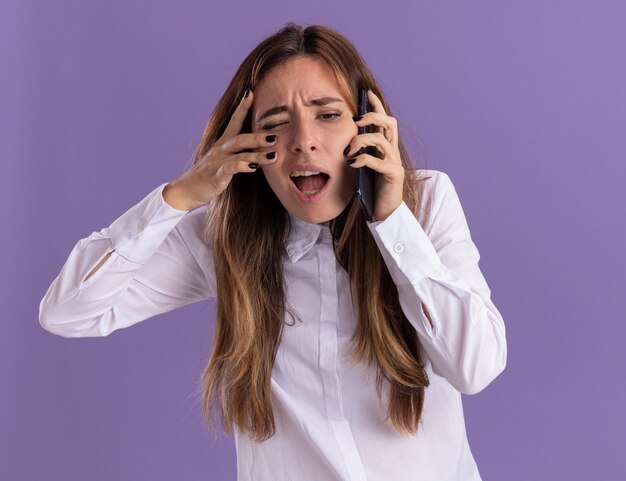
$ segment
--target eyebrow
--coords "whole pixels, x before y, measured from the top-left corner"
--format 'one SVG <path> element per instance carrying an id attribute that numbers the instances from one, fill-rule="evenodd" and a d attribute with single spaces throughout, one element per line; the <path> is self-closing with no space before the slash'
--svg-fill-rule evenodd
<path id="1" fill-rule="evenodd" d="M 342 99 L 331 97 L 321 97 L 323 98 L 314 99 L 304 104 L 307 106 L 315 105 L 319 106 L 323 106 L 328 104 L 337 102 L 344 103 Z M 272 108 L 268 110 L 259 117 L 255 122 L 259 123 L 266 118 L 289 110 L 286 105 L 281 105 Z"/>

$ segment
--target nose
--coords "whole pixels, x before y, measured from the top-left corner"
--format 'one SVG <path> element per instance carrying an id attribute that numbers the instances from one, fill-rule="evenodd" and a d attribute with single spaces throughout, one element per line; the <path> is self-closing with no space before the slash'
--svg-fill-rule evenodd
<path id="1" fill-rule="evenodd" d="M 291 142 L 291 148 L 292 152 L 300 154 L 305 153 L 311 153 L 319 148 L 317 136 L 315 132 L 315 129 L 311 122 L 306 119 L 295 119 L 293 122 L 293 128 Z"/>

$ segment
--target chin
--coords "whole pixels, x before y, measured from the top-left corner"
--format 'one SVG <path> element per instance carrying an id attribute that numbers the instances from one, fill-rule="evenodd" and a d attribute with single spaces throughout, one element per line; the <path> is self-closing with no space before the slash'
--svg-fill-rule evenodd
<path id="1" fill-rule="evenodd" d="M 333 219 L 335 216 L 322 215 L 313 213 L 291 213 L 296 217 L 297 217 L 305 222 L 313 224 L 323 224 Z"/>
<path id="2" fill-rule="evenodd" d="M 339 205 L 325 208 L 318 207 L 318 208 L 312 206 L 304 209 L 296 209 L 292 208 L 287 210 L 294 216 L 308 223 L 317 224 L 322 224 L 332 220 L 338 216 L 345 208 L 349 202 L 345 202 L 343 206 Z"/>

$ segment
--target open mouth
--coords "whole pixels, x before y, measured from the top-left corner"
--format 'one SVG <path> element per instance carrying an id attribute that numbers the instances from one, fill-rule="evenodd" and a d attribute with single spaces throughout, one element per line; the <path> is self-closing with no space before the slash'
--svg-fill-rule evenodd
<path id="1" fill-rule="evenodd" d="M 318 193 L 324 186 L 330 177 L 325 173 L 307 170 L 302 170 L 291 173 L 290 178 L 291 180 L 299 191 L 309 196 Z"/>

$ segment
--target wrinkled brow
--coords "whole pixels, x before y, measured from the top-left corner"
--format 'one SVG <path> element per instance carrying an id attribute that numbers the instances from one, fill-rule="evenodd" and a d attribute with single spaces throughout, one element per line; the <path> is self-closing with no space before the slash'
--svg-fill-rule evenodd
<path id="1" fill-rule="evenodd" d="M 323 98 L 313 99 L 308 102 L 305 102 L 304 106 L 309 106 L 313 105 L 318 106 L 322 106 L 327 105 L 333 103 L 345 103 L 342 99 L 331 97 L 321 97 Z M 260 122 L 266 118 L 270 117 L 289 110 L 289 108 L 285 105 L 281 105 L 272 108 L 268 110 L 259 117 L 255 122 Z"/>

